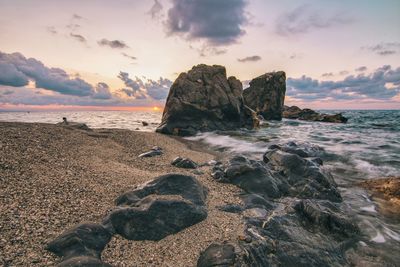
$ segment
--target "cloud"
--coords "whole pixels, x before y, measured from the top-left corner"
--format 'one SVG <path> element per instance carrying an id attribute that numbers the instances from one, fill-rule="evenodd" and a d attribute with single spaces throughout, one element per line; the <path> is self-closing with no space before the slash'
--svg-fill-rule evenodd
<path id="1" fill-rule="evenodd" d="M 287 95 L 290 97 L 307 101 L 329 99 L 333 100 L 362 99 L 370 98 L 380 100 L 388 100 L 400 94 L 400 68 L 393 69 L 388 64 L 377 69 L 368 75 L 362 74 L 355 75 L 350 75 L 339 81 L 321 81 L 305 76 L 298 78 L 287 78 Z"/>
<path id="2" fill-rule="evenodd" d="M 384 42 L 371 46 L 365 46 L 361 47 L 361 49 L 370 51 L 371 52 L 378 54 L 376 55 L 386 56 L 396 54 L 400 52 L 400 42 Z"/>
<path id="3" fill-rule="evenodd" d="M 128 58 L 132 60 L 136 60 L 138 58 L 134 56 L 131 56 L 123 52 L 120 54 L 123 55 L 123 56 Z"/>
<path id="4" fill-rule="evenodd" d="M 4 60 L 2 60 L 2 55 L 0 51 L 0 84 L 2 85 L 6 85 L 18 87 L 27 85 L 29 83 L 29 79 L 24 73 L 20 71 L 12 64 Z"/>
<path id="5" fill-rule="evenodd" d="M 243 63 L 244 62 L 253 62 L 261 60 L 261 57 L 257 55 L 253 55 L 255 56 L 249 56 L 241 59 L 237 59 L 238 61 Z"/>
<path id="6" fill-rule="evenodd" d="M 83 43 L 86 43 L 86 38 L 79 34 L 70 33 L 70 36 L 74 38 L 76 40 Z"/>
<path id="7" fill-rule="evenodd" d="M 128 73 L 121 71 L 118 76 L 124 83 L 127 88 L 120 89 L 126 96 L 131 97 L 138 99 L 142 99 L 150 97 L 156 100 L 165 100 L 168 94 L 170 86 L 172 85 L 172 81 L 168 79 L 160 77 L 158 80 L 146 79 L 147 78 L 140 79 L 139 77 L 135 77 L 135 80 L 131 79 Z"/>
<path id="8" fill-rule="evenodd" d="M 349 71 L 343 70 L 344 71 L 340 71 L 339 74 L 340 75 L 345 75 L 349 74 Z"/>
<path id="9" fill-rule="evenodd" d="M 312 9 L 311 5 L 303 5 L 296 8 L 291 11 L 286 13 L 279 16 L 275 23 L 275 32 L 280 35 L 285 36 L 289 36 L 293 35 L 304 34 L 312 31 L 317 29 L 330 28 L 335 26 L 346 25 L 352 22 L 354 20 L 342 13 L 332 14 L 323 14 L 322 11 Z"/>
<path id="10" fill-rule="evenodd" d="M 100 40 L 99 39 L 98 44 L 101 46 L 106 46 L 110 47 L 114 49 L 122 49 L 129 48 L 123 41 L 117 40 L 108 40 L 104 38 Z"/>
<path id="11" fill-rule="evenodd" d="M 323 73 L 322 76 L 323 77 L 331 77 L 335 75 L 331 72 L 327 73 Z"/>
<path id="12" fill-rule="evenodd" d="M 357 68 L 354 70 L 358 72 L 363 72 L 367 70 L 367 67 L 365 66 L 361 66 Z"/>
<path id="13" fill-rule="evenodd" d="M 0 85 L 8 85 L 17 87 L 22 86 L 26 86 L 30 80 L 34 81 L 36 88 L 42 88 L 67 95 L 86 96 L 90 96 L 96 94 L 96 89 L 90 84 L 78 77 L 72 78 L 63 70 L 59 68 L 48 68 L 41 62 L 33 58 L 25 58 L 22 54 L 18 53 L 8 54 L 0 52 Z"/>
<path id="14" fill-rule="evenodd" d="M 111 94 L 109 86 L 105 83 L 103 82 L 99 82 L 101 83 L 98 83 L 94 89 L 95 89 L 95 93 L 93 94 L 93 98 L 96 99 L 110 99 L 112 98 L 112 94 Z"/>
<path id="15" fill-rule="evenodd" d="M 152 18 L 153 19 L 160 19 L 161 17 L 161 11 L 163 10 L 163 6 L 161 4 L 158 0 L 154 0 L 154 3 L 148 13 Z"/>
<path id="16" fill-rule="evenodd" d="M 50 27 L 46 27 L 47 32 L 52 33 L 50 34 L 56 35 L 58 33 L 54 26 L 48 26 Z"/>
<path id="17" fill-rule="evenodd" d="M 211 45 L 228 45 L 237 42 L 240 37 L 246 33 L 243 27 L 247 24 L 248 20 L 245 13 L 245 8 L 248 2 L 244 0 L 172 0 L 172 6 L 168 11 L 167 18 L 165 22 L 167 34 L 180 36 L 188 40 L 202 40 Z"/>
<path id="18" fill-rule="evenodd" d="M 83 18 L 83 17 L 77 14 L 73 14 L 72 18 L 78 20 L 84 19 Z"/>

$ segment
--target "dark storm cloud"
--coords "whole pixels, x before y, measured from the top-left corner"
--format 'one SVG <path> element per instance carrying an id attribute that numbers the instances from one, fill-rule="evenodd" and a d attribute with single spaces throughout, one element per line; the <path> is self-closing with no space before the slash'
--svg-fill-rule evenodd
<path id="1" fill-rule="evenodd" d="M 168 14 L 165 23 L 168 35 L 178 35 L 190 40 L 204 40 L 211 45 L 228 45 L 236 42 L 245 32 L 243 28 L 248 22 L 245 12 L 247 1 L 243 0 L 172 0 L 172 7 L 168 10 Z"/>
<path id="2" fill-rule="evenodd" d="M 354 20 L 342 13 L 334 14 L 323 14 L 321 11 L 315 10 L 309 5 L 302 5 L 278 17 L 275 24 L 275 30 L 277 34 L 284 36 L 288 36 L 293 35 L 302 34 L 318 29 L 329 28 L 340 25 L 345 25 L 350 23 Z"/>
<path id="3" fill-rule="evenodd" d="M 70 36 L 74 38 L 76 40 L 83 43 L 86 43 L 86 38 L 79 34 L 70 33 Z"/>
<path id="4" fill-rule="evenodd" d="M 377 54 L 382 56 L 386 56 L 396 54 L 400 52 L 400 42 L 384 42 L 371 46 L 365 46 L 361 47 L 361 49 L 370 51 Z"/>
<path id="5" fill-rule="evenodd" d="M 100 40 L 99 39 L 98 44 L 101 46 L 107 46 L 114 49 L 122 49 L 129 48 L 123 41 L 119 40 L 108 40 L 104 38 Z"/>
<path id="6" fill-rule="evenodd" d="M 141 79 L 136 76 L 134 80 L 130 78 L 128 73 L 121 71 L 118 76 L 124 83 L 127 88 L 124 88 L 120 90 L 125 94 L 130 97 L 135 97 L 133 98 L 141 99 L 150 97 L 156 100 L 163 100 L 167 97 L 169 90 L 170 86 L 172 85 L 172 81 L 168 79 L 160 77 L 158 80 L 147 79 L 145 78 Z"/>
<path id="7" fill-rule="evenodd" d="M 98 93 L 104 96 L 106 94 L 106 90 L 104 87 L 98 90 L 91 85 L 78 77 L 72 78 L 63 70 L 59 68 L 48 68 L 41 62 L 33 58 L 25 58 L 22 54 L 18 53 L 8 54 L 0 52 L 0 85 L 7 85 L 17 87 L 26 86 L 30 80 L 34 81 L 36 88 L 41 88 L 57 92 L 61 94 L 80 96 L 92 96 Z"/>
<path id="8" fill-rule="evenodd" d="M 361 74 L 354 76 L 355 75 L 350 75 L 339 81 L 321 81 L 313 79 L 309 77 L 303 76 L 299 78 L 287 78 L 287 95 L 298 99 L 307 100 L 312 100 L 330 98 L 338 100 L 343 99 L 360 99 L 364 98 L 383 99 L 389 99 L 399 94 L 400 92 L 400 68 L 394 69 L 388 65 L 382 67 L 377 69 L 372 73 L 368 75 Z"/>
<path id="9" fill-rule="evenodd" d="M 255 56 L 249 56 L 241 59 L 237 59 L 238 61 L 243 63 L 244 62 L 253 62 L 261 60 L 261 57 L 257 55 L 253 55 Z"/>

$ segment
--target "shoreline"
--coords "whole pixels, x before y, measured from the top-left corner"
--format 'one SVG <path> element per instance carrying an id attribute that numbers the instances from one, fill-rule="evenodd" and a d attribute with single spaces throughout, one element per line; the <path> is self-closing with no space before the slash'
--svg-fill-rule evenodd
<path id="1" fill-rule="evenodd" d="M 208 213 L 207 219 L 176 234 L 168 236 L 160 241 L 130 241 L 115 235 L 102 254 L 103 261 L 114 266 L 195 266 L 199 255 L 212 241 L 235 241 L 242 226 L 239 215 L 220 211 L 215 207 L 230 203 L 240 203 L 239 195 L 240 189 L 233 185 L 217 183 L 210 178 L 209 167 L 199 168 L 204 174 L 199 175 L 190 170 L 176 168 L 169 163 L 177 156 L 187 157 L 198 163 L 203 163 L 215 158 L 194 142 L 170 137 L 161 134 L 118 129 L 95 129 L 88 131 L 65 128 L 57 124 L 0 122 L 0 148 L 2 152 L 0 158 L 0 168 L 2 172 L 0 190 L 1 194 L 0 203 L 2 208 L 0 224 L 2 235 L 0 246 L 0 263 L 5 266 L 51 266 L 60 262 L 59 258 L 44 249 L 47 243 L 77 224 L 88 221 L 98 223 L 115 206 L 114 201 L 119 195 L 131 189 L 135 186 L 167 173 L 180 173 L 194 176 L 209 189 L 209 195 L 207 199 Z M 164 155 L 151 158 L 138 158 L 137 156 L 154 146 L 158 146 L 164 149 Z"/>

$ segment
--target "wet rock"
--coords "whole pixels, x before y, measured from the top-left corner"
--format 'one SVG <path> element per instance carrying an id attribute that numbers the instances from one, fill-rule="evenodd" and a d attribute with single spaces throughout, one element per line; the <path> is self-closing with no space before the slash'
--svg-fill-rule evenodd
<path id="1" fill-rule="evenodd" d="M 287 107 L 289 106 L 284 106 L 283 115 L 284 118 L 292 119 L 296 119 L 310 121 L 318 121 L 322 122 L 339 123 L 345 123 L 349 120 L 340 113 L 331 115 L 332 114 L 322 114 L 310 109 L 300 109 L 299 107 L 295 106 Z"/>
<path id="2" fill-rule="evenodd" d="M 332 235 L 339 239 L 343 239 L 352 237 L 356 236 L 360 233 L 358 227 L 350 220 L 346 218 L 338 213 L 336 207 L 328 202 L 325 203 L 321 202 L 325 205 L 321 205 L 317 202 L 309 200 L 302 200 L 294 206 L 294 208 L 300 216 L 304 218 L 303 222 L 305 226 L 318 227 L 321 232 L 327 232 Z M 336 208 L 336 212 L 334 211 Z"/>
<path id="3" fill-rule="evenodd" d="M 94 257 L 84 256 L 80 256 L 82 257 L 75 257 L 62 262 L 58 265 L 56 266 L 61 267 L 111 267 L 111 265 L 103 262 L 99 259 Z"/>
<path id="4" fill-rule="evenodd" d="M 311 155 L 314 156 L 321 151 L 312 147 L 307 150 L 294 143 L 283 145 L 276 145 L 270 147 L 263 157 L 263 161 L 258 161 L 249 159 L 243 156 L 236 156 L 231 159 L 224 165 L 218 165 L 213 167 L 212 174 L 213 178 L 220 182 L 225 182 L 237 185 L 248 193 L 261 195 L 262 197 L 277 198 L 284 196 L 290 196 L 302 198 L 307 198 L 326 199 L 337 202 L 341 201 L 341 197 L 338 191 L 337 186 L 330 173 L 326 172 L 321 165 L 322 160 L 315 162 L 315 158 L 307 158 Z"/>
<path id="5" fill-rule="evenodd" d="M 207 217 L 207 210 L 205 204 L 207 189 L 198 182 L 194 177 L 190 176 L 175 174 L 169 174 L 160 177 L 143 185 L 137 189 L 122 195 L 116 201 L 118 208 L 111 212 L 107 220 L 115 232 L 128 239 L 133 240 L 160 240 L 167 236 L 178 232 L 203 220 Z"/>
<path id="6" fill-rule="evenodd" d="M 199 258 L 197 263 L 197 267 L 211 267 L 216 266 L 227 267 L 234 266 L 235 262 L 235 249 L 233 245 L 229 244 L 211 244 L 206 250 L 202 252 Z"/>
<path id="7" fill-rule="evenodd" d="M 202 64 L 194 67 L 186 73 L 181 73 L 171 87 L 164 110 L 161 123 L 158 127 L 156 131 L 162 133 L 184 136 L 193 135 L 199 131 L 228 130 L 233 130 L 244 127 L 250 129 L 258 126 L 258 120 L 254 112 L 244 105 L 242 94 L 242 85 L 240 81 L 234 77 L 226 78 L 226 72 L 225 67 L 216 65 L 210 66 Z"/>
<path id="8" fill-rule="evenodd" d="M 82 223 L 63 233 L 58 237 L 47 245 L 46 249 L 61 257 L 65 259 L 82 256 L 89 256 L 91 257 L 100 258 L 101 253 L 111 238 L 111 234 L 101 225 L 93 223 Z"/>
<path id="9" fill-rule="evenodd" d="M 368 190 L 371 194 L 373 199 L 378 202 L 379 208 L 379 212 L 390 218 L 400 221 L 400 177 L 384 177 L 386 178 L 373 179 L 362 182 L 360 185 Z"/>
<path id="10" fill-rule="evenodd" d="M 138 156 L 138 157 L 142 158 L 143 157 L 152 157 L 160 155 L 164 154 L 163 153 L 162 148 L 158 147 L 159 146 L 154 146 L 150 151 L 146 152 L 143 153 Z"/>
<path id="11" fill-rule="evenodd" d="M 306 200 L 299 203 L 290 198 L 276 206 L 275 210 L 262 216 L 259 212 L 256 217 L 246 217 L 247 223 L 243 235 L 250 237 L 252 241 L 240 243 L 241 247 L 247 252 L 238 259 L 243 265 L 270 266 L 339 266 L 348 265 L 345 253 L 347 249 L 355 245 L 359 238 L 359 229 L 347 218 L 337 212 L 332 211 L 331 206 L 338 210 L 338 207 L 326 201 L 319 202 L 317 201 Z M 308 210 L 306 216 L 304 210 Z"/>
<path id="12" fill-rule="evenodd" d="M 255 111 L 260 115 L 266 120 L 281 120 L 282 116 L 284 101 L 285 94 L 286 90 L 286 77 L 285 72 L 281 71 L 264 74 L 254 79 L 250 83 L 250 87 L 243 91 L 243 97 L 245 101 L 245 104 Z"/>
<path id="13" fill-rule="evenodd" d="M 179 168 L 194 169 L 196 169 L 198 167 L 197 163 L 188 158 L 184 158 L 178 157 L 171 162 L 171 164 Z"/>

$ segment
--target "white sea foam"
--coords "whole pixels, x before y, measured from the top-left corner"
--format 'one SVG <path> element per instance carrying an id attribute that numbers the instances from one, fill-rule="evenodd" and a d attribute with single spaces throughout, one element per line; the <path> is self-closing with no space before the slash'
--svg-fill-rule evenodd
<path id="1" fill-rule="evenodd" d="M 374 205 L 370 205 L 372 206 L 361 207 L 360 210 L 374 213 L 378 213 L 377 212 Z"/>
<path id="2" fill-rule="evenodd" d="M 370 240 L 376 243 L 382 243 L 386 242 L 386 241 L 383 235 L 382 235 L 380 231 L 377 231 L 377 233 L 375 237 Z"/>
<path id="3" fill-rule="evenodd" d="M 189 137 L 186 139 L 196 141 L 200 141 L 209 145 L 215 148 L 223 148 L 233 152 L 240 153 L 264 153 L 267 149 L 267 145 L 264 143 L 253 143 L 248 141 L 237 139 L 237 138 L 225 135 L 221 135 L 211 132 L 206 133 L 202 133 L 197 135 L 193 137 Z"/>

